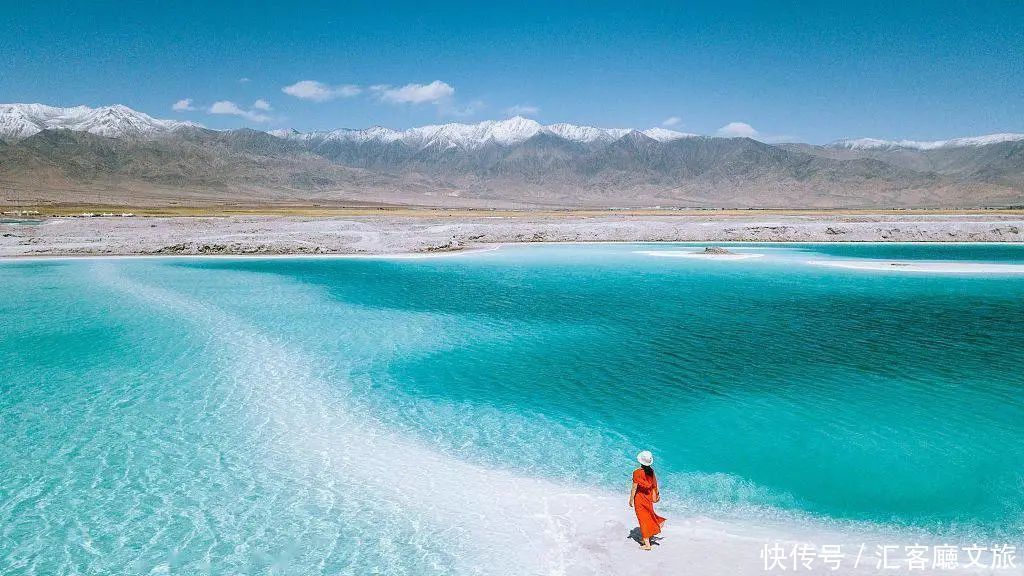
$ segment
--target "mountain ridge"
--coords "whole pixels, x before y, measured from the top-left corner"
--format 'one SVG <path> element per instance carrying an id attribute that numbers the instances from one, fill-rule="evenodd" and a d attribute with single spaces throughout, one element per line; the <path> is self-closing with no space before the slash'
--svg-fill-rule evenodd
<path id="1" fill-rule="evenodd" d="M 487 120 L 476 123 L 451 123 L 421 126 L 399 131 L 377 125 L 365 129 L 341 128 L 303 132 L 289 128 L 262 131 L 280 138 L 304 140 L 362 140 L 439 142 L 472 147 L 492 142 L 508 145 L 519 143 L 541 132 L 550 133 L 567 140 L 588 143 L 599 141 L 613 141 L 634 130 L 661 142 L 683 138 L 724 136 L 707 136 L 654 127 L 642 130 L 630 128 L 603 128 L 567 123 L 543 124 L 522 116 L 515 116 L 502 120 Z M 112 137 L 166 133 L 181 127 L 203 127 L 194 122 L 156 118 L 120 104 L 93 108 L 83 105 L 63 108 L 36 103 L 0 103 L 0 139 L 14 139 L 23 138 L 45 129 L 68 129 Z M 979 146 L 1024 140 L 1024 133 L 995 133 L 986 135 L 953 138 L 933 141 L 891 140 L 866 137 L 836 140 L 823 146 L 832 148 L 862 149 L 911 148 L 921 150 L 955 147 Z M 27 134 L 18 128 L 30 130 Z"/>
<path id="2" fill-rule="evenodd" d="M 63 108 L 37 104 L 0 104 L 0 139 L 10 140 L 24 138 L 47 129 L 65 129 L 90 133 L 110 137 L 144 136 L 169 132 L 179 127 L 196 125 L 189 122 L 157 119 L 122 105 L 116 105 L 93 108 L 82 106 Z"/>
<path id="3" fill-rule="evenodd" d="M 365 129 L 339 129 L 324 131 L 300 132 L 293 129 L 273 130 L 268 133 L 282 138 L 305 141 L 399 142 L 424 147 L 432 145 L 452 146 L 468 149 L 478 148 L 489 144 L 510 145 L 519 144 L 538 134 L 549 134 L 566 140 L 580 143 L 611 142 L 635 130 L 632 129 L 610 129 L 564 123 L 545 125 L 521 116 L 515 116 L 504 120 L 489 120 L 474 124 L 452 123 L 416 127 L 405 130 L 397 130 L 376 126 Z M 647 136 L 663 142 L 682 138 L 699 137 L 697 134 L 685 133 L 657 127 L 639 131 Z"/>
<path id="4" fill-rule="evenodd" d="M 1024 141 L 1024 134 L 1018 133 L 998 133 L 980 136 L 955 138 L 946 140 L 926 141 L 900 140 L 896 141 L 871 138 L 845 139 L 832 142 L 828 146 L 834 148 L 861 149 L 889 149 L 908 148 L 920 150 L 932 150 L 942 148 L 950 148 L 974 146 L 982 146 L 1006 142 Z"/>
<path id="5" fill-rule="evenodd" d="M 11 204 L 69 202 L 106 195 L 122 203 L 328 203 L 375 202 L 424 205 L 488 207 L 636 207 L 779 208 L 967 207 L 1024 205 L 1024 138 L 1006 134 L 895 146 L 886 141 L 823 145 L 765 143 L 754 139 L 701 136 L 662 129 L 608 129 L 562 123 L 546 125 L 521 117 L 470 124 L 450 123 L 399 130 L 377 127 L 314 132 L 210 129 L 192 123 L 157 119 L 123 106 L 58 108 L 41 105 L 0 105 L 0 203 Z"/>

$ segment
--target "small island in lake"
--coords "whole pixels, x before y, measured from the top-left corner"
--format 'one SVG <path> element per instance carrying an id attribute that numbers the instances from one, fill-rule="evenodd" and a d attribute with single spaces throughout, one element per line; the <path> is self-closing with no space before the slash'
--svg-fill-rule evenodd
<path id="1" fill-rule="evenodd" d="M 698 254 L 711 255 L 735 255 L 736 253 L 729 250 L 723 247 L 717 246 L 707 246 L 702 252 L 698 252 Z"/>

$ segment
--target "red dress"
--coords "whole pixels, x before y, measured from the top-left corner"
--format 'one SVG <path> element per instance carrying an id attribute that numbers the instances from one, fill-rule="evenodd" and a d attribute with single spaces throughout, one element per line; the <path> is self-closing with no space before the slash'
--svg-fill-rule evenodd
<path id="1" fill-rule="evenodd" d="M 648 538 L 661 532 L 661 525 L 667 520 L 654 512 L 653 499 L 658 490 L 657 480 L 655 476 L 648 476 L 642 469 L 638 469 L 633 472 L 633 482 L 637 484 L 634 500 L 634 508 L 637 516 L 642 537 Z"/>

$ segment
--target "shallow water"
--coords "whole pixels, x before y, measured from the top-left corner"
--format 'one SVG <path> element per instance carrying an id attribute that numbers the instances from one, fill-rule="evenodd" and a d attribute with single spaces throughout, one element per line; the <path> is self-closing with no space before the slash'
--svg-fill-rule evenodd
<path id="1" fill-rule="evenodd" d="M 650 257 L 643 250 L 696 250 L 688 245 L 609 245 L 507 246 L 498 251 L 419 260 L 291 259 L 116 259 L 4 262 L 0 270 L 7 297 L 0 302 L 0 416 L 0 566 L 18 573 L 191 571 L 195 572 L 461 573 L 478 571 L 482 547 L 456 544 L 483 531 L 516 530 L 516 515 L 501 521 L 464 515 L 448 501 L 469 495 L 486 505 L 491 488 L 453 475 L 465 463 L 515 479 L 541 478 L 588 493 L 627 490 L 632 457 L 641 447 L 653 450 L 669 514 L 705 513 L 793 522 L 850 522 L 956 539 L 1018 539 L 1024 536 L 1024 276 L 879 272 L 811 266 L 809 260 L 862 259 L 964 261 L 1024 265 L 1024 245 L 742 245 L 735 250 L 764 256 L 736 261 Z"/>

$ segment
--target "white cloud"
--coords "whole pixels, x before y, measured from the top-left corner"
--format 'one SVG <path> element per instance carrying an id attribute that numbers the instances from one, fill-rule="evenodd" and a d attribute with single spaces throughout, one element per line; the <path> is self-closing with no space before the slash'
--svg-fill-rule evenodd
<path id="1" fill-rule="evenodd" d="M 239 78 L 238 82 L 241 83 L 248 83 L 252 80 L 250 78 L 246 77 L 241 77 L 243 78 Z"/>
<path id="2" fill-rule="evenodd" d="M 252 110 L 245 110 L 241 108 L 233 102 L 224 100 L 216 102 L 209 107 L 208 111 L 210 114 L 231 115 L 242 117 L 254 122 L 262 123 L 271 120 L 268 116 Z"/>
<path id="3" fill-rule="evenodd" d="M 267 111 L 271 111 L 272 109 L 270 104 L 268 100 L 262 99 L 258 99 L 253 103 L 252 108 L 256 110 Z"/>
<path id="4" fill-rule="evenodd" d="M 443 101 L 454 95 L 455 89 L 444 81 L 436 80 L 428 84 L 420 84 L 412 83 L 399 87 L 392 87 L 388 85 L 377 85 L 370 88 L 377 93 L 382 101 L 399 104 L 407 103 L 416 104 L 429 102 L 436 103 Z"/>
<path id="5" fill-rule="evenodd" d="M 506 115 L 513 116 L 535 116 L 540 112 L 540 108 L 532 105 L 515 105 L 508 108 L 503 111 Z"/>
<path id="6" fill-rule="evenodd" d="M 363 90 L 361 87 L 354 85 L 343 85 L 335 88 L 334 92 L 343 97 L 352 97 L 361 94 Z"/>
<path id="7" fill-rule="evenodd" d="M 717 130 L 716 135 L 724 137 L 737 137 L 756 138 L 760 133 L 750 125 L 742 122 L 731 122 Z"/>
<path id="8" fill-rule="evenodd" d="M 341 97 L 351 97 L 359 94 L 363 91 L 360 87 L 353 85 L 330 86 L 321 82 L 310 80 L 303 80 L 282 88 L 282 92 L 297 98 L 319 102 L 323 102 L 335 99 Z"/>
<path id="9" fill-rule="evenodd" d="M 190 97 L 176 101 L 172 106 L 172 110 L 177 111 L 192 111 L 196 109 L 193 105 L 193 101 Z"/>
<path id="10" fill-rule="evenodd" d="M 244 111 L 237 106 L 234 102 L 228 101 L 218 101 L 211 106 L 209 110 L 210 113 L 215 114 L 244 115 Z"/>
<path id="11" fill-rule="evenodd" d="M 754 129 L 751 125 L 741 122 L 732 122 L 716 130 L 716 136 L 727 137 L 744 137 L 759 140 L 757 141 L 768 143 L 793 142 L 800 139 L 792 135 L 780 134 L 766 134 Z"/>
<path id="12" fill-rule="evenodd" d="M 673 127 L 682 125 L 682 119 L 677 116 L 671 116 L 663 121 L 661 124 L 662 126 L 670 128 Z"/>

